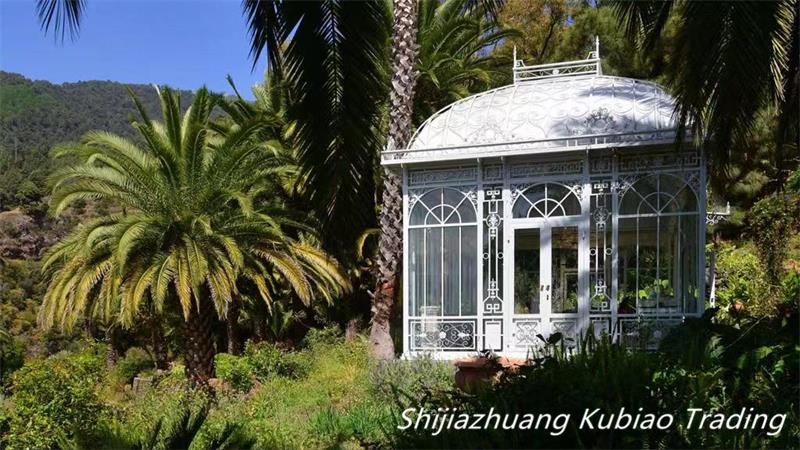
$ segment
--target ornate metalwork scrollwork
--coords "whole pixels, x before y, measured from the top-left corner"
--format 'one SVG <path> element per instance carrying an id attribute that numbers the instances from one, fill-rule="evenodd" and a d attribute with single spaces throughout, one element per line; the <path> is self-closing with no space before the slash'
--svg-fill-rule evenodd
<path id="1" fill-rule="evenodd" d="M 411 351 L 431 351 L 442 350 L 469 351 L 477 349 L 476 330 L 476 322 L 472 320 L 444 320 L 434 317 L 411 321 Z"/>
<path id="2" fill-rule="evenodd" d="M 503 311 L 502 287 L 503 261 L 502 243 L 503 223 L 503 191 L 501 186 L 489 186 L 484 189 L 484 229 L 483 256 L 484 294 L 482 310 L 485 315 L 500 315 Z"/>

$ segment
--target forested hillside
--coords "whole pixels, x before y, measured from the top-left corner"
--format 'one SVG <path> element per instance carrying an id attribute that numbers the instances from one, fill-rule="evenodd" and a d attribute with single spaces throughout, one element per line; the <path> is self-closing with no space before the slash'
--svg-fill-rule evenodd
<path id="1" fill-rule="evenodd" d="M 35 81 L 18 74 L 0 71 L 0 211 L 6 211 L 19 206 L 23 207 L 39 200 L 43 193 L 44 181 L 51 166 L 48 156 L 49 149 L 56 144 L 79 139 L 82 134 L 90 130 L 98 129 L 129 137 L 134 137 L 134 131 L 130 125 L 129 118 L 136 108 L 126 87 L 131 88 L 151 114 L 159 112 L 156 91 L 152 86 L 140 84 L 127 85 L 110 81 L 89 81 L 73 83 L 53 84 L 46 81 Z M 191 92 L 183 92 L 182 102 L 185 107 L 191 101 Z"/>

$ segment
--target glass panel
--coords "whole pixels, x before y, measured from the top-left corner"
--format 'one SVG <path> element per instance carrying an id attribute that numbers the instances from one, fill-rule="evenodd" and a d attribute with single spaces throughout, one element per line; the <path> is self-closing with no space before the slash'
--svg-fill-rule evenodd
<path id="1" fill-rule="evenodd" d="M 409 310 L 411 315 L 420 315 L 421 311 L 420 308 L 424 300 L 424 277 L 425 233 L 425 229 L 409 229 L 409 268 L 408 272 L 410 289 L 409 294 Z"/>
<path id="2" fill-rule="evenodd" d="M 425 246 L 426 251 L 425 260 L 425 300 L 421 311 L 421 315 L 427 315 L 436 316 L 441 315 L 441 303 L 442 297 L 441 293 L 442 283 L 442 234 L 443 228 L 429 228 L 425 230 L 426 241 Z"/>
<path id="3" fill-rule="evenodd" d="M 578 227 L 552 227 L 551 252 L 551 304 L 553 313 L 576 313 L 578 306 Z"/>
<path id="4" fill-rule="evenodd" d="M 634 183 L 627 191 L 621 200 L 619 212 L 620 215 L 628 215 L 656 213 L 657 203 L 657 177 L 652 176 L 648 176 Z"/>
<path id="5" fill-rule="evenodd" d="M 668 199 L 660 204 L 660 209 L 662 213 L 688 212 L 697 210 L 697 202 L 693 190 L 681 179 L 671 175 L 661 175 L 659 181 L 659 187 L 660 191 L 669 195 Z"/>
<path id="6" fill-rule="evenodd" d="M 634 218 L 630 219 L 619 219 L 618 224 L 619 228 L 618 235 L 618 251 L 619 271 L 618 312 L 624 314 L 631 314 L 636 312 L 637 308 L 638 291 L 637 250 L 637 229 L 638 219 Z"/>
<path id="7" fill-rule="evenodd" d="M 658 293 L 659 297 L 658 308 L 659 313 L 670 313 L 679 312 L 680 304 L 678 296 L 681 290 L 679 273 L 680 269 L 681 222 L 679 217 L 663 217 L 659 217 L 659 233 L 658 266 L 659 272 Z"/>
<path id="8" fill-rule="evenodd" d="M 514 277 L 515 301 L 514 312 L 518 314 L 540 314 L 540 304 L 540 234 L 538 229 L 516 230 L 514 241 Z"/>
<path id="9" fill-rule="evenodd" d="M 460 249 L 461 241 L 460 237 L 461 227 L 449 227 L 443 229 L 443 259 L 442 263 L 443 271 L 443 285 L 444 289 L 443 296 L 444 315 L 459 315 L 461 277 L 461 271 L 459 266 L 460 260 Z"/>
<path id="10" fill-rule="evenodd" d="M 683 311 L 687 313 L 693 313 L 698 312 L 698 300 L 700 296 L 698 276 L 698 247 L 699 243 L 698 228 L 698 221 L 697 216 L 680 216 L 682 236 L 680 264 L 681 274 L 681 283 L 683 299 Z"/>
<path id="11" fill-rule="evenodd" d="M 421 195 L 415 204 L 410 215 L 410 225 L 419 225 L 427 223 L 438 223 L 437 217 L 429 217 L 430 211 L 435 209 L 441 202 L 441 189 L 433 189 Z"/>
<path id="12" fill-rule="evenodd" d="M 575 194 L 571 192 L 563 201 L 561 205 L 564 215 L 570 216 L 579 215 L 581 214 L 581 207 L 580 202 L 578 198 Z"/>
<path id="13" fill-rule="evenodd" d="M 461 297 L 461 315 L 477 315 L 477 226 L 461 226 L 461 283 L 460 287 Z"/>
<path id="14" fill-rule="evenodd" d="M 635 236 L 636 253 L 635 262 L 637 270 L 636 284 L 637 312 L 642 313 L 655 313 L 657 306 L 660 288 L 658 276 L 658 253 L 659 247 L 658 218 L 639 218 L 635 220 L 636 225 Z"/>
<path id="15" fill-rule="evenodd" d="M 539 211 L 531 206 L 545 198 L 545 185 L 543 184 L 530 187 L 518 196 L 512 209 L 512 216 L 515 218 L 538 217 L 542 217 L 544 213 L 544 210 Z"/>

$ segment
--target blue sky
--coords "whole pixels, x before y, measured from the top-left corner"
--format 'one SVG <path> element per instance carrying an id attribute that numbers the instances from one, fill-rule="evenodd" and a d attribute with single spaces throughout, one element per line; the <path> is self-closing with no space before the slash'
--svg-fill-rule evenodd
<path id="1" fill-rule="evenodd" d="M 249 86 L 262 80 L 265 63 L 263 56 L 253 72 L 249 51 L 247 28 L 238 0 L 176 0 L 166 1 L 144 0 L 86 0 L 87 7 L 79 37 L 73 41 L 56 42 L 51 31 L 46 37 L 38 24 L 33 0 L 0 0 L 0 69 L 21 74 L 32 79 L 47 80 L 56 83 L 90 80 L 109 80 L 131 83 L 157 83 L 192 90 L 204 84 L 216 91 L 231 92 L 224 76 L 231 74 L 242 94 L 249 94 Z"/>

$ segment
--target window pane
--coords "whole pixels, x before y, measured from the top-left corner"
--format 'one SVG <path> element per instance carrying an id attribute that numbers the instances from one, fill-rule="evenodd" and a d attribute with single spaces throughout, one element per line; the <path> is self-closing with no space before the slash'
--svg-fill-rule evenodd
<path id="1" fill-rule="evenodd" d="M 441 202 L 441 189 L 433 189 L 421 195 L 415 204 L 411 212 L 409 221 L 410 225 L 419 225 L 427 223 L 437 223 L 440 219 L 440 217 L 429 217 L 430 211 L 435 209 Z"/>
<path id="2" fill-rule="evenodd" d="M 441 315 L 442 297 L 442 232 L 443 228 L 429 228 L 425 229 L 426 242 L 425 269 L 425 299 L 422 311 L 422 315 Z"/>
<path id="3" fill-rule="evenodd" d="M 648 214 L 657 212 L 657 178 L 652 176 L 648 176 L 637 181 L 627 190 L 622 199 L 620 205 L 619 214 L 624 215 Z"/>
<path id="4" fill-rule="evenodd" d="M 512 214 L 514 218 L 537 217 L 542 217 L 544 213 L 544 209 L 538 210 L 531 205 L 535 204 L 545 198 L 545 184 L 539 184 L 541 185 L 531 186 L 519 195 L 512 209 Z"/>
<path id="5" fill-rule="evenodd" d="M 618 261 L 619 265 L 618 294 L 618 312 L 624 314 L 636 313 L 637 299 L 637 284 L 638 280 L 637 267 L 637 219 L 633 218 L 631 219 L 619 219 L 618 224 L 619 229 L 618 234 Z"/>
<path id="6" fill-rule="evenodd" d="M 551 304 L 553 313 L 576 313 L 578 306 L 578 227 L 552 227 L 551 262 Z"/>
<path id="7" fill-rule="evenodd" d="M 683 301 L 683 311 L 687 313 L 694 313 L 698 312 L 698 300 L 700 296 L 698 276 L 698 248 L 699 244 L 698 227 L 698 220 L 697 216 L 681 216 L 680 219 L 682 224 L 681 229 L 682 233 L 681 252 L 681 282 Z"/>
<path id="8" fill-rule="evenodd" d="M 518 314 L 540 314 L 540 234 L 538 229 L 516 230 L 514 241 L 514 275 L 515 303 L 514 312 Z"/>
<path id="9" fill-rule="evenodd" d="M 420 308 L 424 300 L 424 281 L 425 229 L 411 229 L 409 232 L 409 244 L 408 248 L 409 254 L 409 267 L 408 271 L 409 283 L 409 310 L 411 315 L 420 315 Z"/>
<path id="10" fill-rule="evenodd" d="M 471 223 L 476 222 L 476 216 L 477 214 L 474 203 L 467 197 L 467 193 L 465 192 L 463 201 L 458 208 L 458 214 L 460 217 L 462 223 Z"/>
<path id="11" fill-rule="evenodd" d="M 680 280 L 679 276 L 681 260 L 679 256 L 681 241 L 681 222 L 679 217 L 661 216 L 659 220 L 659 238 L 658 261 L 659 277 L 658 290 L 659 300 L 658 307 L 660 313 L 672 313 L 679 312 L 681 303 L 678 296 L 681 291 Z"/>
<path id="12" fill-rule="evenodd" d="M 444 288 L 443 297 L 444 315 L 459 315 L 461 276 L 459 251 L 461 242 L 460 235 L 461 227 L 448 227 L 443 229 L 443 284 Z"/>
<path id="13" fill-rule="evenodd" d="M 461 284 L 460 288 L 461 296 L 461 315 L 472 315 L 477 314 L 477 226 L 461 226 Z"/>

